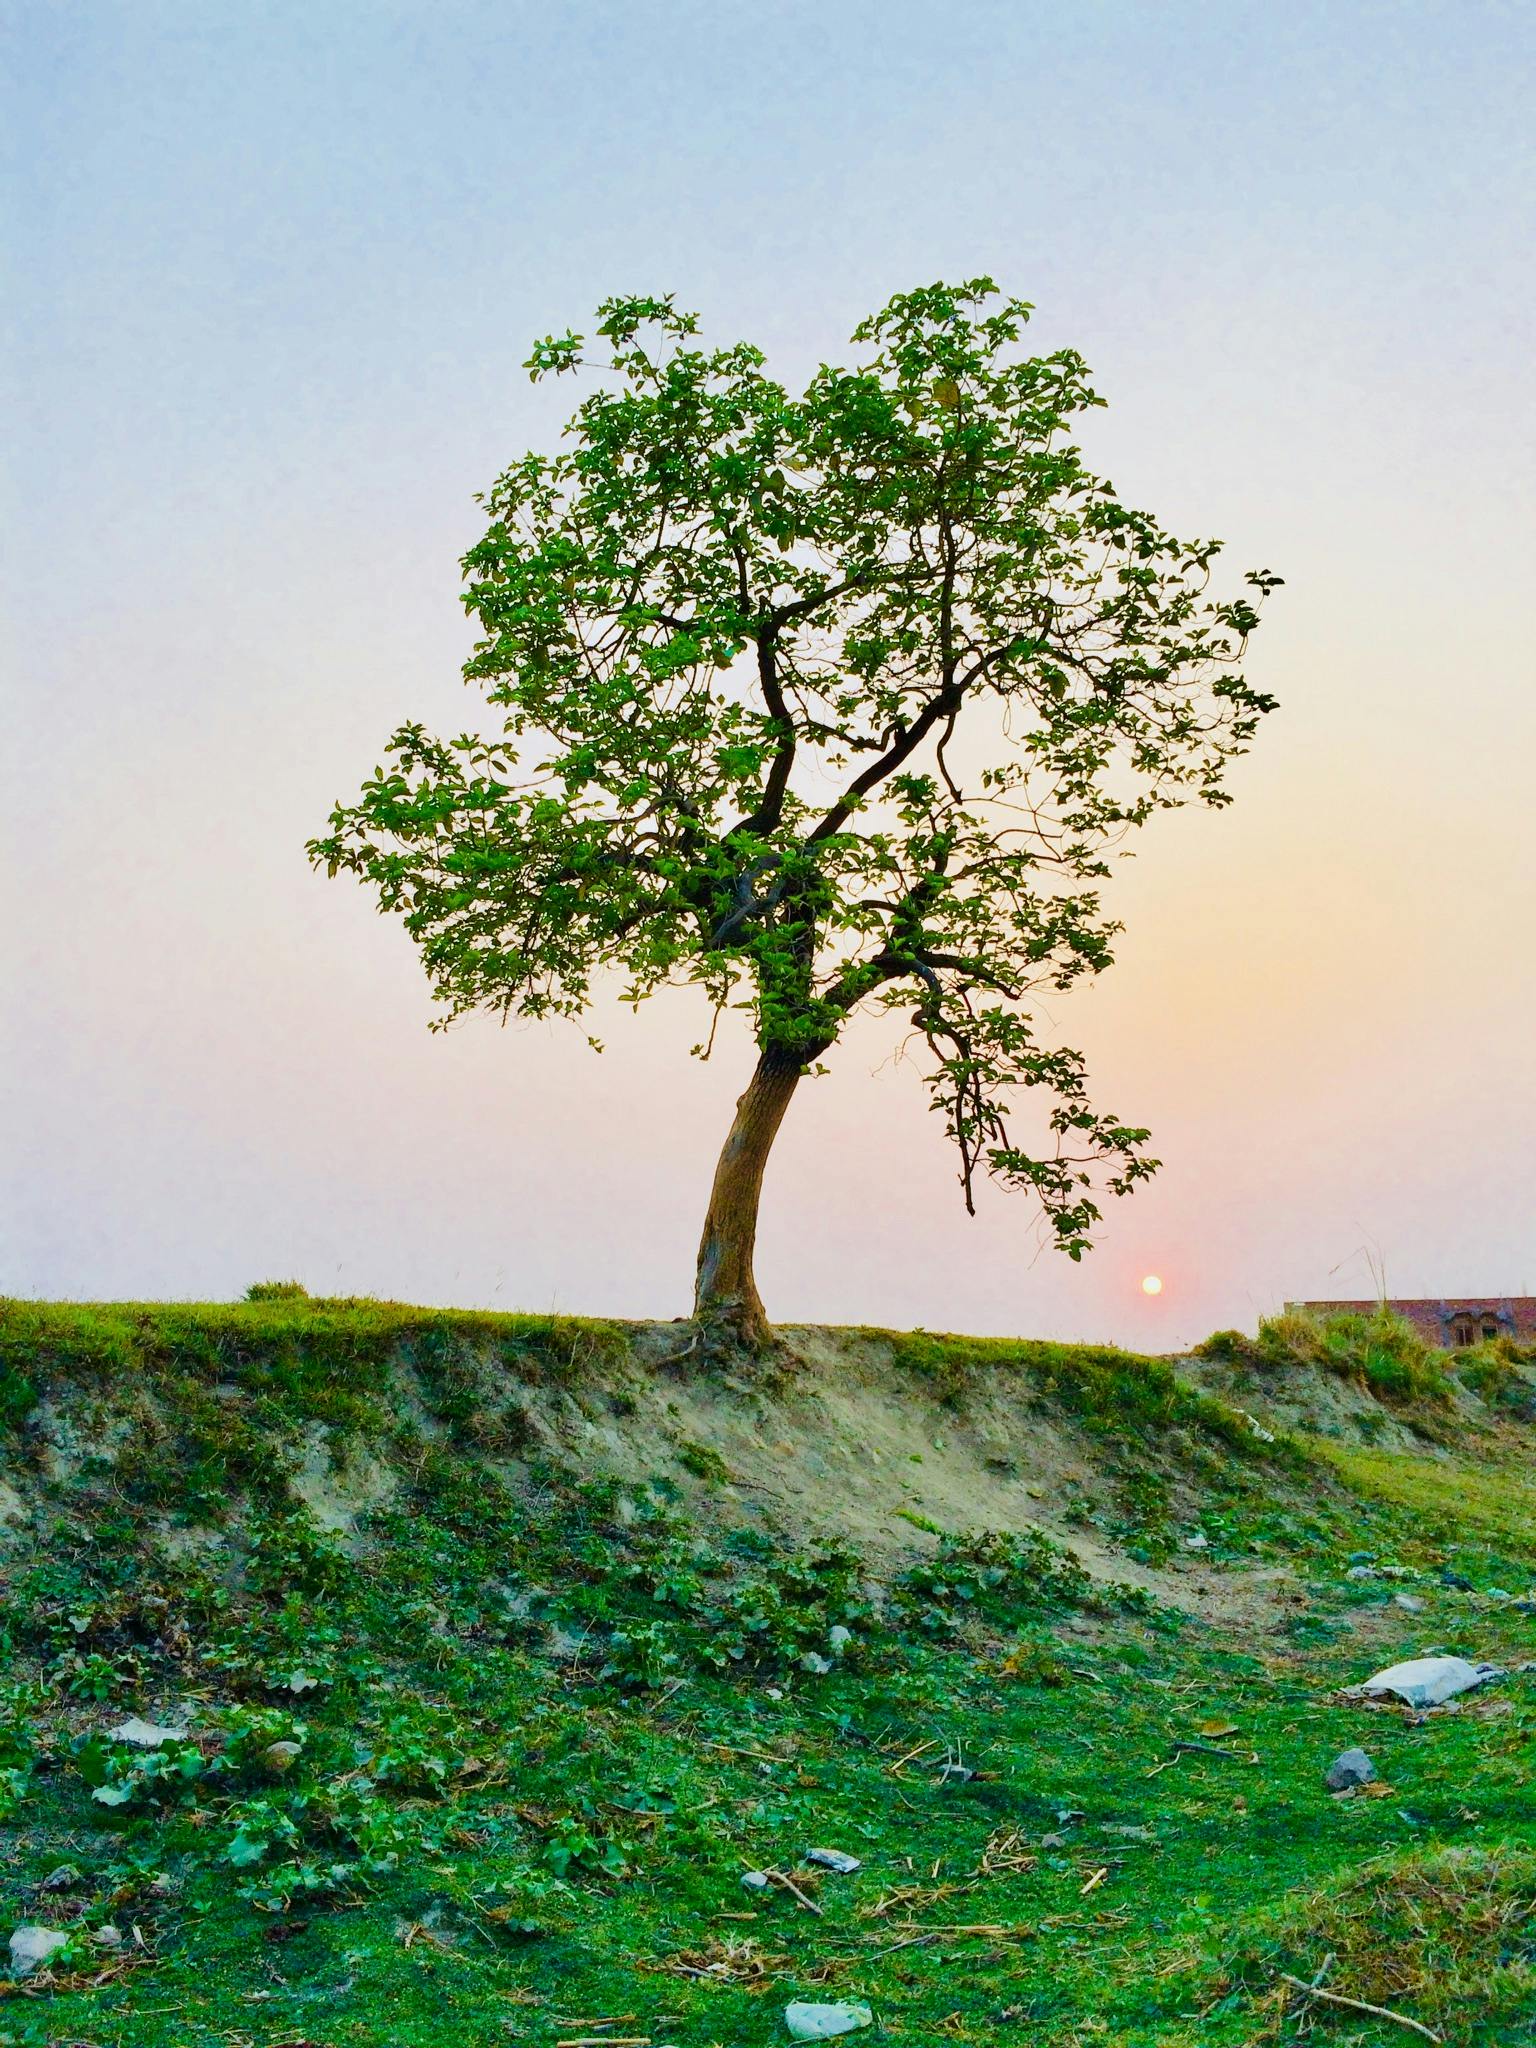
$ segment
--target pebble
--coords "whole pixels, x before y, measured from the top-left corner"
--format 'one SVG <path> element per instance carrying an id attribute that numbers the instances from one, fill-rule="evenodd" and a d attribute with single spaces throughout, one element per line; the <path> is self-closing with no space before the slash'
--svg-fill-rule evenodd
<path id="1" fill-rule="evenodd" d="M 806 1851 L 804 1860 L 844 1875 L 852 1874 L 861 1868 L 861 1859 L 835 1849 L 817 1847 Z"/>
<path id="2" fill-rule="evenodd" d="M 1372 1760 L 1362 1749 L 1355 1747 L 1347 1750 L 1337 1757 L 1326 1773 L 1325 1781 L 1328 1788 L 1336 1792 L 1373 1783 L 1378 1775 Z"/>
<path id="3" fill-rule="evenodd" d="M 742 1886 L 753 1891 L 766 1891 L 771 1884 L 767 1873 L 759 1870 L 750 1870 L 743 1873 L 740 1880 Z"/>
<path id="4" fill-rule="evenodd" d="M 1408 1593 L 1399 1592 L 1393 1596 L 1393 1604 L 1397 1607 L 1410 1613 L 1418 1613 L 1424 1610 L 1426 1603 L 1422 1598 Z"/>
<path id="5" fill-rule="evenodd" d="M 67 1932 L 36 1925 L 24 1925 L 17 1928 L 9 1938 L 9 1949 L 12 1973 L 17 1977 L 23 1977 L 46 1965 L 57 1952 L 66 1946 L 70 1938 Z"/>

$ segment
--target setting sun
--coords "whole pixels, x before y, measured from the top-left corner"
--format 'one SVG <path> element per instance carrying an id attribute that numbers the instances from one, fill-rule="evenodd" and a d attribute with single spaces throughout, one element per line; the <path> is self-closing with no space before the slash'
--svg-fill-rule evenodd
<path id="1" fill-rule="evenodd" d="M 1162 1278 L 1154 1274 L 1148 1274 L 1142 1281 L 1141 1286 L 1144 1293 L 1150 1296 L 1154 1296 L 1161 1293 L 1163 1286 Z"/>

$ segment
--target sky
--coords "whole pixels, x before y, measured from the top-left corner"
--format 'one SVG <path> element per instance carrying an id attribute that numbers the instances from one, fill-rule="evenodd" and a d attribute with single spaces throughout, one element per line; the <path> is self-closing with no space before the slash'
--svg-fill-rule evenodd
<path id="1" fill-rule="evenodd" d="M 1234 807 L 1159 821 L 1109 890 L 1126 930 L 1109 973 L 1053 1005 L 1047 1023 L 1089 1054 L 1096 1102 L 1154 1130 L 1158 1180 L 1108 1211 L 1097 1249 L 1078 1266 L 1049 1250 L 1023 1196 L 990 1194 L 967 1220 L 938 1123 L 885 1025 L 860 1027 L 795 1102 L 767 1178 L 757 1277 L 775 1318 L 1104 1339 L 1165 1351 L 1300 1296 L 1536 1292 L 1536 686 L 1531 629 L 1535 13 L 1526 5 L 956 0 L 414 4 L 12 4 L 3 10 L 4 753 L 0 950 L 0 1294 L 70 1298 L 234 1298 L 260 1278 L 442 1304 L 663 1317 L 685 1313 L 708 1179 L 751 1053 L 738 1037 L 698 1064 L 702 996 L 665 996 L 634 1017 L 605 996 L 590 1027 L 465 1025 L 440 1035 L 412 945 L 357 886 L 311 874 L 303 849 L 407 717 L 452 734 L 476 723 L 457 561 L 483 524 L 473 498 L 525 447 L 551 446 L 570 388 L 532 388 L 520 367 L 534 338 L 583 324 L 615 292 L 673 291 L 718 342 L 750 337 L 793 385 L 895 291 L 984 272 L 1037 306 L 1033 344 L 1079 348 L 1108 401 L 1086 445 L 1129 499 L 1281 576 L 1247 672 L 1283 705 L 1233 777 Z"/>

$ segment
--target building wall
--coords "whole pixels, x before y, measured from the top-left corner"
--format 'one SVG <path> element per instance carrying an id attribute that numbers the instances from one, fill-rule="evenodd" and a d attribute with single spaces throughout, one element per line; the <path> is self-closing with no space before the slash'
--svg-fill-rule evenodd
<path id="1" fill-rule="evenodd" d="M 1536 1297 L 1473 1298 L 1460 1297 L 1441 1300 L 1394 1299 L 1383 1304 L 1388 1311 L 1410 1323 L 1431 1344 L 1449 1348 L 1461 1343 L 1480 1341 L 1484 1334 L 1507 1335 L 1522 1343 L 1536 1343 Z M 1303 1302 L 1287 1305 L 1323 1314 L 1343 1312 L 1374 1313 L 1382 1304 L 1373 1300 Z"/>

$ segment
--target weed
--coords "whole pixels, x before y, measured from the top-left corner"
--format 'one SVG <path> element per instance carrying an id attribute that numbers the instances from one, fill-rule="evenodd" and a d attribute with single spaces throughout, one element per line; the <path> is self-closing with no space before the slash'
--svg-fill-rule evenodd
<path id="1" fill-rule="evenodd" d="M 1317 1366 L 1360 1385 L 1382 1402 L 1400 1407 L 1447 1410 L 1454 1399 L 1451 1378 L 1440 1359 L 1411 1325 L 1382 1308 L 1374 1311 L 1349 1311 L 1325 1314 L 1295 1308 L 1261 1322 L 1255 1352 L 1260 1369 L 1274 1370 L 1297 1364 Z"/>

